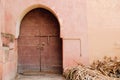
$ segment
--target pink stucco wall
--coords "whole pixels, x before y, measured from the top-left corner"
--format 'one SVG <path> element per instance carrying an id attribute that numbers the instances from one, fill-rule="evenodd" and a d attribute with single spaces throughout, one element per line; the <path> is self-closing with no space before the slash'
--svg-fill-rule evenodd
<path id="1" fill-rule="evenodd" d="M 88 28 L 88 35 L 89 49 L 89 53 L 90 63 L 94 60 L 103 58 L 105 56 L 109 56 L 113 57 L 116 56 L 120 58 L 120 4 L 119 6 L 120 1 L 118 0 L 113 0 L 115 1 L 111 0 L 87 0 L 87 12 Z"/>
<path id="2" fill-rule="evenodd" d="M 70 0 L 52 0 L 45 1 L 47 0 L 25 0 L 27 1 L 21 0 L 14 0 L 16 1 L 10 0 L 1 0 L 1 2 L 3 5 L 2 9 L 5 10 L 2 12 L 4 12 L 2 16 L 3 16 L 3 21 L 1 24 L 3 25 L 1 29 L 2 29 L 2 32 L 9 33 L 10 33 L 16 36 L 16 40 L 18 38 L 19 34 L 19 25 L 21 20 L 25 14 L 26 13 L 34 8 L 41 7 L 45 8 L 51 11 L 53 11 L 53 14 L 55 14 L 60 24 L 60 31 L 61 37 L 63 40 L 63 68 L 69 67 L 77 64 L 77 62 L 81 62 L 85 64 L 88 64 L 88 41 L 87 24 L 86 6 L 86 0 L 74 0 L 76 1 Z M 3 73 L 3 80 L 7 80 L 12 79 L 15 75 L 17 71 L 17 49 L 15 49 L 9 56 L 8 58 L 13 60 L 9 60 L 2 66 L 4 66 Z M 14 48 L 17 48 L 15 45 Z M 15 42 L 16 44 L 17 46 L 17 42 Z M 36 6 L 38 7 L 35 7 Z M 10 68 L 12 69 L 9 69 Z"/>
<path id="3" fill-rule="evenodd" d="M 2 45 L 1 36 L 0 34 L 0 80 L 2 80 L 3 67 L 2 58 L 3 60 L 2 56 L 3 58 L 3 53 L 1 49 Z M 0 1 L 0 33 L 3 26 L 4 21 L 2 20 L 4 20 L 3 17 L 4 17 L 3 4 L 2 5 Z"/>
<path id="4" fill-rule="evenodd" d="M 81 62 L 85 64 L 91 63 L 93 60 L 100 59 L 104 56 L 118 56 L 119 58 L 120 48 L 120 36 L 119 38 L 120 30 L 120 14 L 119 6 L 120 1 L 118 0 L 68 0 L 47 0 L 49 1 L 43 0 L 25 0 L 27 1 L 21 0 L 14 0 L 16 1 L 10 0 L 1 0 L 0 3 L 0 27 L 0 32 L 4 32 L 14 34 L 17 39 L 19 32 L 19 24 L 21 20 L 27 11 L 31 10 L 33 7 L 38 6 L 44 7 L 53 12 L 56 16 L 57 17 L 60 24 L 61 36 L 62 39 L 63 37 L 63 66 L 64 70 L 67 67 L 75 65 L 77 62 Z M 7 61 L 4 65 L 0 62 L 0 74 L 2 74 L 2 79 L 5 80 L 9 80 L 9 79 L 14 77 L 17 71 L 17 48 L 15 45 L 16 49 L 14 51 L 15 54 L 10 54 L 12 60 Z M 4 56 L 4 51 L 0 51 L 0 59 L 1 61 Z M 1 38 L 0 40 L 0 45 L 1 43 Z M 17 42 L 15 42 L 16 44 L 17 46 Z M 11 68 L 10 72 L 9 68 Z M 7 76 L 6 78 L 4 77 Z"/>
<path id="5" fill-rule="evenodd" d="M 5 13 L 5 19 L 7 20 L 7 24 L 5 25 L 6 31 L 6 32 L 10 32 L 14 34 L 16 34 L 16 25 L 19 21 L 19 19 L 21 15 L 25 10 L 26 9 L 36 4 L 41 4 L 46 6 L 54 11 L 57 16 L 60 23 L 61 36 L 63 39 L 64 41 L 64 38 L 68 38 L 69 40 L 69 38 L 73 39 L 73 40 L 77 38 L 82 40 L 81 41 L 83 46 L 82 47 L 82 53 L 84 53 L 83 56 L 87 54 L 87 33 L 86 16 L 85 12 L 86 6 L 86 2 L 83 0 L 75 0 L 77 1 L 68 0 L 64 1 L 60 0 L 62 1 L 57 1 L 55 0 L 51 2 L 52 1 L 40 0 L 42 1 L 29 0 L 25 1 L 17 0 L 14 2 L 14 6 L 13 3 L 13 1 L 8 0 L 4 3 L 6 3 L 5 10 L 6 10 Z M 16 6 L 21 6 L 19 7 L 14 7 Z"/>

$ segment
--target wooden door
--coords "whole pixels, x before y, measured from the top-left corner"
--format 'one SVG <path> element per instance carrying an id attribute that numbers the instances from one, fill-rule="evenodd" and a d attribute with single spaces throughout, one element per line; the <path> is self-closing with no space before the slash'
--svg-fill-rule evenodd
<path id="1" fill-rule="evenodd" d="M 62 71 L 61 67 L 62 69 L 62 61 L 60 61 L 62 57 L 58 55 L 61 55 L 61 46 L 57 43 L 61 43 L 61 39 L 57 37 L 42 37 L 41 40 L 41 45 L 43 45 L 43 48 L 41 50 L 41 70 L 42 72 L 46 72 L 61 73 Z"/>
<path id="2" fill-rule="evenodd" d="M 48 11 L 44 9 L 40 8 L 41 9 L 35 9 L 31 11 L 26 15 L 22 21 L 21 26 L 20 36 L 18 40 L 18 71 L 21 72 L 32 71 L 49 72 L 61 73 L 62 71 L 62 41 L 59 36 L 60 32 L 59 28 L 59 24 L 56 18 Z"/>

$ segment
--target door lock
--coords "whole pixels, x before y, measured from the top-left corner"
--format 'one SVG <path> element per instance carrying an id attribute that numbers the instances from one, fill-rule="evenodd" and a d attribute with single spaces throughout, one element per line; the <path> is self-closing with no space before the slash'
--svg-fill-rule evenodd
<path id="1" fill-rule="evenodd" d="M 45 42 L 42 42 L 41 46 L 45 46 Z"/>
<path id="2" fill-rule="evenodd" d="M 37 46 L 37 49 L 40 49 L 40 46 Z"/>
<path id="3" fill-rule="evenodd" d="M 37 49 L 43 50 L 45 45 L 45 42 L 42 42 L 40 46 L 40 44 L 38 44 Z"/>

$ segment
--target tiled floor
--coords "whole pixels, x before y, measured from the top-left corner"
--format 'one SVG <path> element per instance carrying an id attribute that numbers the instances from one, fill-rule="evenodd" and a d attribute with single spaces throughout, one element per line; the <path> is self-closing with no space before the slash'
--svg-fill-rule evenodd
<path id="1" fill-rule="evenodd" d="M 19 75 L 16 80 L 65 80 L 65 79 L 62 75 L 56 74 L 40 74 L 38 75 Z"/>

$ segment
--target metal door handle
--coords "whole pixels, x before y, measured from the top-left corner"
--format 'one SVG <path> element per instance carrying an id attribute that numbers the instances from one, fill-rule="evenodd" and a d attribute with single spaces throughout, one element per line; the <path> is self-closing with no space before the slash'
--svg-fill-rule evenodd
<path id="1" fill-rule="evenodd" d="M 41 46 L 45 46 L 45 42 L 42 42 Z"/>
<path id="2" fill-rule="evenodd" d="M 40 49 L 40 46 L 37 46 L 37 49 Z"/>
<path id="3" fill-rule="evenodd" d="M 39 49 L 43 50 L 44 48 L 44 46 L 37 46 L 37 49 Z"/>
<path id="4" fill-rule="evenodd" d="M 37 49 L 40 49 L 40 46 L 42 45 L 38 44 L 37 45 Z"/>
<path id="5" fill-rule="evenodd" d="M 42 42 L 41 46 L 40 47 L 41 50 L 44 50 L 45 42 Z"/>
<path id="6" fill-rule="evenodd" d="M 37 49 L 39 49 L 43 50 L 45 45 L 45 42 L 42 42 L 40 46 L 40 44 L 38 44 Z"/>

